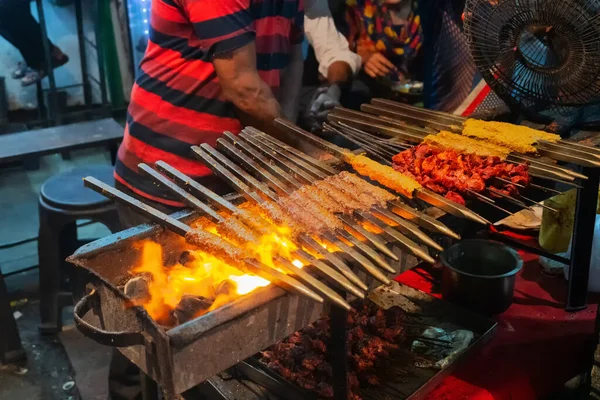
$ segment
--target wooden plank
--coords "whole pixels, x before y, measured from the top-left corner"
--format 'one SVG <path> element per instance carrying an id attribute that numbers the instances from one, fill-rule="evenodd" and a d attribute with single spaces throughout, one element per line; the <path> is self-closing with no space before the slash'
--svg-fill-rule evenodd
<path id="1" fill-rule="evenodd" d="M 111 118 L 54 127 L 37 130 L 33 130 L 0 136 L 0 163 L 16 160 L 28 156 L 41 156 L 58 152 L 62 150 L 73 150 L 79 148 L 98 146 L 115 142 L 123 138 L 123 127 Z"/>

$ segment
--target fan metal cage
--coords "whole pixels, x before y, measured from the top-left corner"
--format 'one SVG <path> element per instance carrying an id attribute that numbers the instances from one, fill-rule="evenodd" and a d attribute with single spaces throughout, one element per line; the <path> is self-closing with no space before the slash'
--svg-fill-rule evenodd
<path id="1" fill-rule="evenodd" d="M 566 114 L 580 107 L 600 103 L 600 0 L 467 0 L 465 8 L 465 30 L 473 58 L 483 77 L 493 90 L 508 104 L 534 113 L 548 111 L 560 114 Z"/>

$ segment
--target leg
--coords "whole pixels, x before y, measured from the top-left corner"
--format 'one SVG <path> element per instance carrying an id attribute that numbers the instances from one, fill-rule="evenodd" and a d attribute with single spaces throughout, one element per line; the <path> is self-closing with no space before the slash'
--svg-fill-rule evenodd
<path id="1" fill-rule="evenodd" d="M 18 0 L 5 0 L 0 9 L 0 33 L 20 51 L 28 66 L 34 69 L 42 70 L 44 65 L 44 51 L 42 39 L 42 32 L 38 23 L 33 17 L 31 13 L 29 2 Z"/>
<path id="2" fill-rule="evenodd" d="M 10 305 L 7 291 L 3 276 L 0 271 L 0 326 L 3 326 L 0 330 L 0 361 L 7 363 L 23 360 L 26 356 L 22 346 L 17 327 Z"/>
<path id="3" fill-rule="evenodd" d="M 38 239 L 39 271 L 40 299 L 40 310 L 41 322 L 40 331 L 43 333 L 53 334 L 59 332 L 61 328 L 61 317 L 59 313 L 60 268 L 62 261 L 60 254 L 60 242 L 58 233 L 61 228 L 54 225 L 51 217 L 45 208 L 40 198 L 39 210 L 40 220 Z"/>

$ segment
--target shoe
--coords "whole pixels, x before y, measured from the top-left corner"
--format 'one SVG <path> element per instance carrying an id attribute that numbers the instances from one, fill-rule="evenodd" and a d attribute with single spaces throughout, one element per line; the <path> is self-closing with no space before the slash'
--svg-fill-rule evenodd
<path id="1" fill-rule="evenodd" d="M 45 71 L 41 71 L 29 70 L 21 80 L 21 85 L 24 87 L 29 86 L 38 82 L 43 79 L 46 75 Z"/>
<path id="2" fill-rule="evenodd" d="M 29 69 L 27 65 L 23 62 L 19 62 L 16 69 L 13 71 L 11 75 L 13 79 L 20 79 L 24 77 L 25 76 Z"/>

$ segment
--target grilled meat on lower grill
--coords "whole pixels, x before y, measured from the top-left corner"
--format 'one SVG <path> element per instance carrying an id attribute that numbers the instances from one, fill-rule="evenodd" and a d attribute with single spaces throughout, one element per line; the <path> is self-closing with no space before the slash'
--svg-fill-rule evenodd
<path id="1" fill-rule="evenodd" d="M 359 390 L 361 385 L 380 385 L 375 367 L 384 365 L 391 352 L 398 348 L 397 343 L 402 340 L 403 311 L 396 306 L 385 311 L 372 304 L 367 304 L 358 310 L 351 310 L 348 315 L 347 324 L 349 331 L 347 339 L 350 365 L 349 378 L 350 399 L 360 400 Z M 331 385 L 332 369 L 325 344 L 330 342 L 330 323 L 328 318 L 323 318 L 301 331 L 295 333 L 283 341 L 272 346 L 269 350 L 262 352 L 261 361 L 271 369 L 300 387 L 316 392 L 321 398 L 333 398 L 333 391 Z"/>

